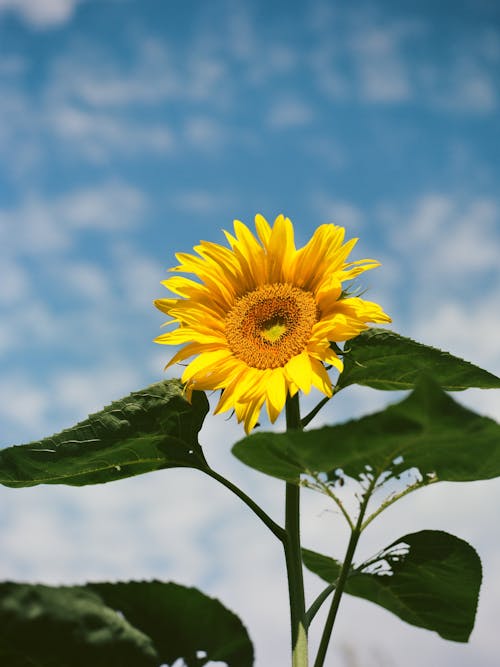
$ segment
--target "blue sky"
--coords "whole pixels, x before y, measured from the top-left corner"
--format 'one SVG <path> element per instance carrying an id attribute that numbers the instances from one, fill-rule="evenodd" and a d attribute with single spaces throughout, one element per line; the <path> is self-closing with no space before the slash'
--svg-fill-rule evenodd
<path id="1" fill-rule="evenodd" d="M 187 251 L 202 238 L 220 242 L 235 217 L 251 224 L 257 211 L 271 219 L 282 211 L 294 220 L 298 241 L 304 243 L 318 224 L 335 221 L 360 239 L 356 257 L 380 258 L 384 266 L 369 274 L 363 284 L 393 317 L 395 330 L 463 356 L 500 374 L 500 351 L 496 332 L 500 326 L 500 202 L 499 198 L 500 8 L 493 0 L 450 2 L 311 2 L 110 0 L 0 0 L 0 357 L 0 444 L 21 443 L 63 428 L 115 398 L 161 378 L 167 351 L 152 344 L 163 318 L 150 306 L 177 251 Z M 282 662 L 287 651 L 286 597 L 279 581 L 280 553 L 233 500 L 193 474 L 168 472 L 92 489 L 0 490 L 1 577 L 67 581 L 114 577 L 161 577 L 199 585 L 229 604 L 247 621 L 257 647 L 258 667 Z M 366 554 L 419 527 L 447 529 L 475 543 L 485 561 L 485 582 L 476 629 L 469 647 L 457 646 L 409 627 L 363 601 L 346 601 L 335 655 L 348 666 L 347 647 L 355 645 L 361 623 L 367 639 L 354 653 L 363 666 L 409 664 L 492 666 L 495 662 L 494 623 L 500 590 L 499 547 L 487 532 L 500 491 L 497 482 L 430 489 L 406 501 L 366 537 Z M 205 427 L 204 442 L 215 464 L 241 481 L 280 516 L 281 491 L 277 482 L 258 478 L 230 459 L 229 444 L 241 435 L 236 425 L 217 418 Z M 323 421 L 341 420 L 387 403 L 390 394 L 353 390 L 324 413 Z M 307 537 L 321 545 L 329 520 L 321 500 L 309 499 Z M 500 419 L 499 392 L 468 392 L 459 398 L 483 413 Z M 259 593 L 267 589 L 277 601 L 263 611 Z M 256 577 L 242 582 L 242 573 L 251 570 Z M 384 632 L 391 636 L 390 644 L 379 641 Z M 176 534 L 174 546 L 164 536 Z"/>

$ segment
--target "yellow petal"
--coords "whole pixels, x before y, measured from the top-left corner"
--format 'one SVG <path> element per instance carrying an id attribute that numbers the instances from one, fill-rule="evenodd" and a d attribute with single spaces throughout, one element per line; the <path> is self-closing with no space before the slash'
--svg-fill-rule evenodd
<path id="1" fill-rule="evenodd" d="M 168 363 L 165 368 L 169 367 L 192 356 L 206 352 L 213 351 L 220 349 L 220 343 L 213 343 L 209 344 L 203 343 L 192 343 L 187 345 L 177 352 Z"/>
<path id="2" fill-rule="evenodd" d="M 312 376 L 311 361 L 309 355 L 305 351 L 290 359 L 285 366 L 286 373 L 289 380 L 293 382 L 305 393 L 309 393 L 312 381 Z"/>
<path id="3" fill-rule="evenodd" d="M 225 343 L 225 339 L 221 338 L 221 336 L 214 332 L 201 327 L 193 328 L 186 326 L 182 326 L 172 331 L 161 335 L 154 339 L 156 343 L 163 344 L 167 344 L 176 345 L 193 342 L 204 343 L 217 343 L 221 345 Z"/>
<path id="4" fill-rule="evenodd" d="M 325 363 L 334 366 L 341 373 L 343 369 L 343 363 L 342 361 L 330 346 L 330 341 L 324 339 L 320 342 L 310 342 L 307 347 L 308 354 L 314 358 L 310 360 L 312 364 L 314 359 L 316 359 Z"/>
<path id="5" fill-rule="evenodd" d="M 199 296 L 205 292 L 206 292 L 206 287 L 188 278 L 181 276 L 173 276 L 165 280 L 161 281 L 162 285 L 172 292 L 186 298 L 192 298 L 195 296 Z"/>
<path id="6" fill-rule="evenodd" d="M 262 389 L 258 392 L 258 385 L 264 372 L 257 369 L 249 368 L 242 362 L 235 360 L 235 363 L 239 363 L 238 371 L 234 376 L 231 382 L 228 383 L 222 395 L 216 408 L 215 413 L 223 412 L 230 408 L 235 408 L 237 403 L 245 403 L 255 397 L 254 387 L 257 387 L 257 394 L 262 393 Z"/>
<path id="7" fill-rule="evenodd" d="M 187 366 L 183 374 L 182 379 L 183 382 L 187 382 L 195 376 L 202 373 L 207 374 L 223 360 L 232 355 L 230 350 L 222 348 L 213 351 L 202 353 Z"/>
<path id="8" fill-rule="evenodd" d="M 271 422 L 274 423 L 285 405 L 287 393 L 284 372 L 282 368 L 279 368 L 271 370 L 266 380 L 266 393 L 267 397 L 266 404 L 268 415 Z"/>
<path id="9" fill-rule="evenodd" d="M 265 398 L 264 395 L 256 398 L 252 401 L 245 405 L 244 414 L 243 416 L 245 432 L 249 434 L 256 424 L 258 420 L 261 409 Z"/>
<path id="10" fill-rule="evenodd" d="M 264 247 L 267 248 L 271 234 L 271 228 L 269 224 L 265 218 L 260 214 L 255 215 L 255 222 L 257 233 Z"/>
<path id="11" fill-rule="evenodd" d="M 291 265 L 295 255 L 295 250 L 293 226 L 290 220 L 282 215 L 277 217 L 273 226 L 267 249 L 268 251 L 267 260 L 268 264 L 267 275 L 267 279 L 269 283 L 287 281 L 289 280 Z"/>
<path id="12" fill-rule="evenodd" d="M 317 228 L 309 242 L 302 248 L 297 251 L 291 269 L 294 284 L 309 290 L 315 292 L 317 289 L 340 247 L 345 233 L 344 229 L 335 225 L 327 224 Z"/>
<path id="13" fill-rule="evenodd" d="M 177 299 L 169 299 L 164 298 L 160 299 L 157 299 L 153 302 L 156 308 L 165 313 L 170 314 L 169 312 L 171 307 L 175 306 L 178 301 Z"/>
<path id="14" fill-rule="evenodd" d="M 319 361 L 315 359 L 311 359 L 312 375 L 312 383 L 316 388 L 330 398 L 333 395 L 332 384 L 327 372 L 323 364 Z"/>

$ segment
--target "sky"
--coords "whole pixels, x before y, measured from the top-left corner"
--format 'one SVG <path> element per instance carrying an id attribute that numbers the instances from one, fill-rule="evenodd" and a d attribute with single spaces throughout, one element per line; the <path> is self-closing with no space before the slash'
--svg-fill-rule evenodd
<path id="1" fill-rule="evenodd" d="M 346 227 L 348 237 L 360 237 L 354 258 L 375 257 L 383 264 L 364 278 L 361 287 L 393 317 L 393 330 L 473 361 L 500 376 L 500 274 L 497 262 L 500 255 L 500 6 L 493 0 L 395 2 L 220 0 L 0 0 L 0 446 L 24 443 L 67 427 L 114 399 L 162 379 L 170 350 L 152 343 L 164 318 L 152 306 L 152 300 L 166 295 L 160 284 L 178 251 L 189 251 L 201 238 L 220 243 L 235 217 L 251 225 L 257 212 L 272 220 L 281 212 L 293 220 L 298 244 L 304 244 L 318 225 L 330 221 Z M 15 490 L 0 488 L 0 578 L 57 583 L 110 579 L 159 578 L 197 586 L 219 599 L 244 619 L 256 647 L 256 667 L 288 663 L 288 611 L 281 550 L 256 519 L 226 491 L 193 471 L 165 471 L 106 485 L 76 489 L 62 486 Z M 344 667 L 496 666 L 500 584 L 500 543 L 496 526 L 500 483 L 496 481 L 456 485 L 443 483 L 405 498 L 370 527 L 360 545 L 360 561 L 406 533 L 427 528 L 447 530 L 474 544 L 483 559 L 483 584 L 475 630 L 468 646 L 447 642 L 433 633 L 411 627 L 368 601 L 344 598 L 329 659 Z M 254 495 L 278 521 L 283 515 L 283 484 L 247 469 L 230 455 L 230 445 L 242 436 L 242 428 L 223 417 L 209 417 L 200 437 L 210 463 Z M 303 543 L 341 558 L 347 537 L 340 518 L 323 500 L 304 493 Z M 316 425 L 341 421 L 378 409 L 398 397 L 388 393 L 352 388 L 343 392 L 319 416 Z M 500 418 L 500 391 L 468 391 L 454 397 L 484 415 Z M 311 596 L 322 586 L 307 575 Z"/>

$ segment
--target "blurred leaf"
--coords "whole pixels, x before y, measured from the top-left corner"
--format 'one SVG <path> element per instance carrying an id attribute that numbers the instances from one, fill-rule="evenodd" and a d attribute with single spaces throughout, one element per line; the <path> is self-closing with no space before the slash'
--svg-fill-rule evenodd
<path id="1" fill-rule="evenodd" d="M 183 398 L 181 385 L 176 379 L 155 384 L 115 402 L 76 425 L 57 434 L 32 443 L 0 450 L 0 483 L 12 487 L 32 486 L 43 483 L 54 484 L 84 485 L 107 482 L 159 469 L 175 467 L 205 467 L 205 461 L 197 436 L 209 407 L 204 392 L 194 392 L 191 405 Z"/>
<path id="2" fill-rule="evenodd" d="M 153 667 L 161 664 L 151 639 L 106 605 L 96 593 L 82 587 L 51 587 L 39 585 L 8 583 L 0 583 L 0 664 L 11 667 L 101 667 L 133 665 L 137 667 Z"/>
<path id="3" fill-rule="evenodd" d="M 422 378 L 408 397 L 380 412 L 342 424 L 303 432 L 293 430 L 283 434 L 269 433 L 256 433 L 236 443 L 232 450 L 236 457 L 251 467 L 273 476 L 297 483 L 300 474 L 327 473 L 329 479 L 335 480 L 341 471 L 353 478 L 364 476 L 368 473 L 376 478 L 388 471 L 392 477 L 410 469 L 418 469 L 422 485 L 429 480 L 468 481 L 494 478 L 500 475 L 500 425 L 491 419 L 480 416 L 457 403 L 428 378 Z"/>
<path id="4" fill-rule="evenodd" d="M 171 665 L 180 657 L 188 667 L 200 667 L 210 661 L 224 661 L 230 667 L 250 667 L 253 663 L 253 648 L 246 631 L 240 620 L 219 602 L 195 589 L 169 583 L 153 582 L 104 583 L 75 587 L 54 587 L 6 582 L 0 585 L 0 664 L 10 667 L 126 667 L 159 667 L 166 664 Z"/>
<path id="5" fill-rule="evenodd" d="M 307 549 L 302 549 L 302 559 L 304 564 L 308 569 L 316 574 L 325 581 L 329 583 L 335 583 L 339 575 L 342 564 L 332 558 Z"/>
<path id="6" fill-rule="evenodd" d="M 155 582 L 142 582 L 89 584 L 89 588 L 99 593 L 105 602 L 114 609 L 121 611 L 127 620 L 152 639 L 160 657 L 160 663 L 172 664 L 177 658 L 183 658 L 188 666 L 203 665 L 210 661 L 222 661 L 233 667 L 250 667 L 253 663 L 253 648 L 245 628 L 239 618 L 225 607 L 217 600 L 209 597 L 194 588 L 188 588 L 172 583 Z M 206 656 L 202 658 L 200 652 Z"/>
<path id="7" fill-rule="evenodd" d="M 412 389 L 422 372 L 431 375 L 444 390 L 451 391 L 462 390 L 473 387 L 480 388 L 500 388 L 500 378 L 470 363 L 441 350 L 421 344 L 394 332 L 381 329 L 373 328 L 365 331 L 345 344 L 344 369 L 339 378 L 338 387 L 345 387 L 352 384 L 364 385 L 382 390 L 399 390 Z"/>
<path id="8" fill-rule="evenodd" d="M 397 540 L 370 560 L 353 569 L 347 581 L 345 591 L 350 594 L 378 604 L 412 625 L 435 631 L 445 639 L 462 642 L 467 641 L 473 628 L 477 607 L 482 575 L 481 562 L 477 553 L 468 543 L 443 531 L 424 530 L 416 533 L 406 535 Z M 304 564 L 328 583 L 334 583 L 338 576 L 339 565 L 335 560 L 309 551 L 304 553 Z"/>

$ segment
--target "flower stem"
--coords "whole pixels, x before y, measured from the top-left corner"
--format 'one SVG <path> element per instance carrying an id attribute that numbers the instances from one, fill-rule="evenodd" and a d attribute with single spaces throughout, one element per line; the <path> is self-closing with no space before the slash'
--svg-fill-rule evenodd
<path id="1" fill-rule="evenodd" d="M 243 491 L 229 480 L 222 476 L 207 465 L 206 467 L 200 468 L 200 470 L 220 483 L 228 489 L 244 502 L 262 521 L 280 541 L 284 542 L 285 538 L 285 533 L 282 527 L 277 524 L 272 519 L 259 505 Z"/>
<path id="2" fill-rule="evenodd" d="M 303 428 L 309 424 L 309 423 L 328 402 L 334 395 L 339 392 L 342 387 L 334 386 L 332 396 L 326 396 L 301 420 L 301 424 Z"/>
<path id="3" fill-rule="evenodd" d="M 354 555 L 363 527 L 363 521 L 371 494 L 375 484 L 375 480 L 372 480 L 364 495 L 360 507 L 359 515 L 356 524 L 352 530 L 343 564 L 337 581 L 335 584 L 335 590 L 330 609 L 324 628 L 315 662 L 313 667 L 323 667 L 323 666 L 340 602 L 351 567 Z"/>
<path id="4" fill-rule="evenodd" d="M 285 528 L 285 534 L 284 547 L 286 563 L 290 604 L 292 655 L 292 667 L 308 667 L 308 646 L 305 601 L 300 538 L 300 488 L 297 484 L 286 482 Z M 301 430 L 299 399 L 297 393 L 294 397 L 288 396 L 286 403 L 286 416 L 287 430 Z"/>
<path id="5" fill-rule="evenodd" d="M 335 589 L 335 584 L 329 584 L 317 597 L 311 605 L 307 611 L 307 616 L 306 614 L 307 621 L 307 625 L 309 628 L 316 614 L 319 610 L 324 602 L 330 595 Z"/>

